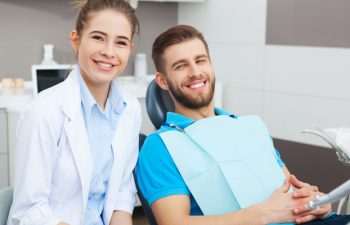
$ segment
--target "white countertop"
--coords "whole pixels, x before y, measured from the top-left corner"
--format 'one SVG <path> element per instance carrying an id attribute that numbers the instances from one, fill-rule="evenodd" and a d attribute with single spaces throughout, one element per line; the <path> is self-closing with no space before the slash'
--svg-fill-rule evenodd
<path id="1" fill-rule="evenodd" d="M 9 111 L 17 112 L 27 104 L 33 97 L 32 82 L 26 80 L 24 89 L 17 89 L 13 88 L 9 89 L 3 89 L 0 82 L 0 108 L 5 108 Z M 145 98 L 147 88 L 149 83 L 154 77 L 154 75 L 148 75 L 142 80 L 136 80 L 134 76 L 123 76 L 116 78 L 118 85 L 121 89 L 138 98 Z"/>
<path id="2" fill-rule="evenodd" d="M 148 85 L 154 78 L 154 75 L 148 75 L 142 80 L 136 80 L 134 76 L 123 76 L 116 78 L 117 83 L 120 88 L 124 91 L 137 98 L 145 98 Z"/>
<path id="3" fill-rule="evenodd" d="M 27 104 L 33 97 L 32 82 L 26 80 L 24 89 L 2 89 L 0 84 L 0 108 L 6 108 L 10 111 L 17 112 Z M 154 78 L 154 75 L 146 75 L 141 81 L 140 79 L 136 80 L 135 76 L 123 76 L 116 78 L 117 83 L 120 88 L 131 95 L 135 97 L 140 99 L 145 98 L 148 85 Z M 214 99 L 217 107 L 222 107 L 222 84 L 216 81 L 216 85 Z"/>
<path id="4" fill-rule="evenodd" d="M 8 108 L 16 106 L 23 105 L 30 101 L 32 98 L 32 90 L 30 89 L 0 89 L 0 108 Z"/>

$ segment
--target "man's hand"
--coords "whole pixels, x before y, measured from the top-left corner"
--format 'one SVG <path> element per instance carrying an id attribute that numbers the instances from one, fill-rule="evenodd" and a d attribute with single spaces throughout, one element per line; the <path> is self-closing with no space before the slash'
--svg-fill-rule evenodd
<path id="1" fill-rule="evenodd" d="M 293 196 L 294 199 L 302 199 L 307 200 L 307 202 L 316 198 L 316 196 L 320 196 L 324 195 L 324 194 L 318 191 L 318 187 L 299 181 L 294 175 L 290 175 L 289 178 L 289 182 L 293 185 L 294 189 Z M 296 218 L 296 223 L 304 223 L 308 221 L 310 221 L 318 217 L 324 217 L 328 215 L 331 211 L 331 206 L 330 204 L 322 206 L 310 211 L 307 204 L 305 204 L 301 206 L 294 209 L 293 211 L 295 215 L 299 215 L 300 216 L 297 220 Z"/>
<path id="2" fill-rule="evenodd" d="M 302 200 L 293 198 L 293 194 L 289 192 L 291 184 L 287 177 L 284 183 L 280 188 L 276 189 L 270 197 L 267 202 L 263 203 L 263 213 L 267 216 L 266 224 L 275 223 L 294 223 L 299 216 L 293 213 L 293 209 L 300 207 L 305 203 Z"/>

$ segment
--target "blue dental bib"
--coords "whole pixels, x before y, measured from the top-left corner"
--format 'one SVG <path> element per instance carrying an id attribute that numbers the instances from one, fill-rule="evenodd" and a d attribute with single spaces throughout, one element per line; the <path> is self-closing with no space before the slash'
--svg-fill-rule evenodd
<path id="1" fill-rule="evenodd" d="M 277 162 L 275 150 L 268 131 L 263 122 L 258 116 L 244 116 L 236 118 L 232 118 L 226 115 L 222 115 L 199 120 L 186 128 L 180 132 L 177 130 L 171 130 L 160 134 L 182 177 L 205 216 L 206 215 L 214 215 L 227 213 L 239 210 L 267 200 L 273 192 L 283 184 L 285 177 L 280 167 Z"/>

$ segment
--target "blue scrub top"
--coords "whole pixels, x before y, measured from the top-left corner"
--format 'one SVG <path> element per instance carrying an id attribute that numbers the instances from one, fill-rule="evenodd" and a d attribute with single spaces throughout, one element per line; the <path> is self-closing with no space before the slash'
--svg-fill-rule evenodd
<path id="1" fill-rule="evenodd" d="M 187 187 L 176 166 L 164 143 L 159 135 L 160 133 L 175 129 L 163 124 L 161 128 L 147 137 L 140 152 L 136 169 L 137 171 L 137 180 L 142 193 L 149 205 L 150 205 L 158 199 L 173 195 L 186 195 L 190 197 L 190 204 L 191 206 L 190 215 L 204 215 Z M 166 124 L 175 124 L 183 129 L 197 121 L 179 114 L 170 112 L 167 115 Z M 227 115 L 236 118 L 236 116 L 228 113 L 219 108 L 215 108 L 215 115 Z M 279 152 L 276 149 L 277 161 L 281 168 L 286 165 L 281 160 Z"/>

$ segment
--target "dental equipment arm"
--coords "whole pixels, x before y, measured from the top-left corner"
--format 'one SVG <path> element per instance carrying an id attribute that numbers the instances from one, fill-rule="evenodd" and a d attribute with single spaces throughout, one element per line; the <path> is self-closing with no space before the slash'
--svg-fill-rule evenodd
<path id="1" fill-rule="evenodd" d="M 310 201 L 308 204 L 309 209 L 311 210 L 316 208 L 321 205 L 332 203 L 337 201 L 344 197 L 348 196 L 350 193 L 350 180 L 347 181 L 324 196 L 318 197 L 314 200 Z"/>
<path id="2" fill-rule="evenodd" d="M 316 130 L 308 129 L 301 131 L 301 133 L 308 133 L 316 135 L 322 138 L 335 150 L 338 157 L 338 160 L 342 162 L 345 165 L 350 166 L 350 156 L 346 151 L 336 144 L 334 140 L 333 140 L 319 128 L 314 129 Z"/>

